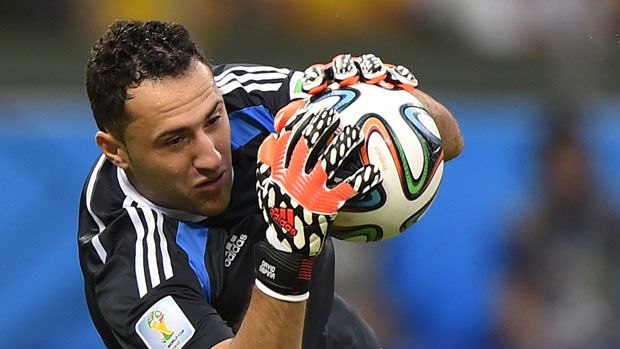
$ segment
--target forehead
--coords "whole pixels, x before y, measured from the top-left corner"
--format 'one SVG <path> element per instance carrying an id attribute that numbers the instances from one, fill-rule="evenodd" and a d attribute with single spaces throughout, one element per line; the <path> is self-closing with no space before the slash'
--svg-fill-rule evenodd
<path id="1" fill-rule="evenodd" d="M 159 79 L 149 79 L 142 81 L 139 86 L 128 89 L 127 93 L 130 98 L 126 102 L 125 109 L 133 122 L 139 122 L 145 119 L 159 119 L 184 114 L 195 110 L 205 104 L 213 104 L 221 100 L 221 96 L 215 85 L 211 70 L 203 63 L 195 61 L 183 75 L 175 77 L 166 77 Z"/>

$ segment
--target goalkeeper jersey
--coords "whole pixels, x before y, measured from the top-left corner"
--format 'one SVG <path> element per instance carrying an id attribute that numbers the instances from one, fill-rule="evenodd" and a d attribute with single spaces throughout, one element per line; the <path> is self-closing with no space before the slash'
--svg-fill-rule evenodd
<path id="1" fill-rule="evenodd" d="M 273 131 L 273 115 L 293 98 L 303 96 L 298 92 L 301 73 L 287 70 L 255 65 L 220 65 L 213 67 L 214 79 L 223 96 L 230 120 L 234 178 L 230 205 L 223 213 L 213 217 L 206 217 L 161 207 L 150 202 L 134 189 L 122 169 L 116 167 L 102 155 L 95 163 L 84 184 L 80 203 L 78 239 L 80 263 L 84 279 L 86 299 L 91 317 L 106 346 L 112 348 L 208 348 L 235 335 L 249 303 L 254 281 L 253 244 L 264 239 L 267 226 L 258 207 L 255 186 L 256 153 L 264 137 Z M 328 239 L 322 252 L 316 259 L 312 278 L 303 340 L 304 348 L 378 348 L 372 331 L 340 297 L 334 296 L 334 252 L 332 242 Z"/>

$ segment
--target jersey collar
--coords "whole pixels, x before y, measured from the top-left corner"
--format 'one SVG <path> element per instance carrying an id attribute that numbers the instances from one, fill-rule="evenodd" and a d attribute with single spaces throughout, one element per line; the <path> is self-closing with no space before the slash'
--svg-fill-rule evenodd
<path id="1" fill-rule="evenodd" d="M 196 223 L 204 220 L 208 217 L 180 210 L 166 208 L 155 204 L 146 198 L 135 189 L 128 179 L 124 170 L 117 166 L 117 175 L 118 181 L 122 190 L 127 197 L 141 205 L 163 213 L 163 214 L 176 219 L 187 222 Z"/>

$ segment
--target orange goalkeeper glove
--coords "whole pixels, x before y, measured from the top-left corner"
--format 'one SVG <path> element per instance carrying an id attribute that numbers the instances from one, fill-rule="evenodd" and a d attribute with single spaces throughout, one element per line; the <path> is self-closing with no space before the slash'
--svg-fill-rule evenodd
<path id="1" fill-rule="evenodd" d="M 384 64 L 381 59 L 372 54 L 367 54 L 357 57 L 347 54 L 342 54 L 333 58 L 331 62 L 323 64 L 314 64 L 305 70 L 302 80 L 302 90 L 307 93 L 312 94 L 319 94 L 329 87 L 330 84 L 334 82 L 343 87 L 351 85 L 359 81 L 371 84 L 376 84 L 386 87 L 397 87 L 405 90 L 411 93 L 418 85 L 418 81 L 410 70 L 401 65 Z"/>
<path id="2" fill-rule="evenodd" d="M 351 153 L 361 147 L 364 141 L 360 129 L 346 125 L 339 134 L 334 136 L 339 123 L 338 115 L 333 109 L 322 109 L 316 113 L 301 117 L 305 121 L 288 125 L 278 134 L 273 134 L 264 140 L 258 152 L 257 183 L 259 202 L 265 220 L 268 224 L 267 241 L 257 244 L 255 265 L 257 269 L 257 286 L 264 292 L 276 298 L 289 301 L 297 301 L 306 299 L 314 256 L 320 252 L 338 211 L 348 199 L 367 192 L 381 181 L 380 171 L 373 165 L 363 166 L 351 175 L 335 184 L 334 177 L 338 169 L 344 164 Z M 306 114 L 302 109 L 298 114 Z"/>

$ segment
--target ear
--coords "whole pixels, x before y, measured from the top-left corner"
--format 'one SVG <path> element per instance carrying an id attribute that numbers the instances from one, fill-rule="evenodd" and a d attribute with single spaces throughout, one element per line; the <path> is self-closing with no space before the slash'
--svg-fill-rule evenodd
<path id="1" fill-rule="evenodd" d="M 117 166 L 125 170 L 129 168 L 130 163 L 130 159 L 125 145 L 108 132 L 98 131 L 95 136 L 97 145 L 98 145 L 107 158 L 109 160 Z"/>

